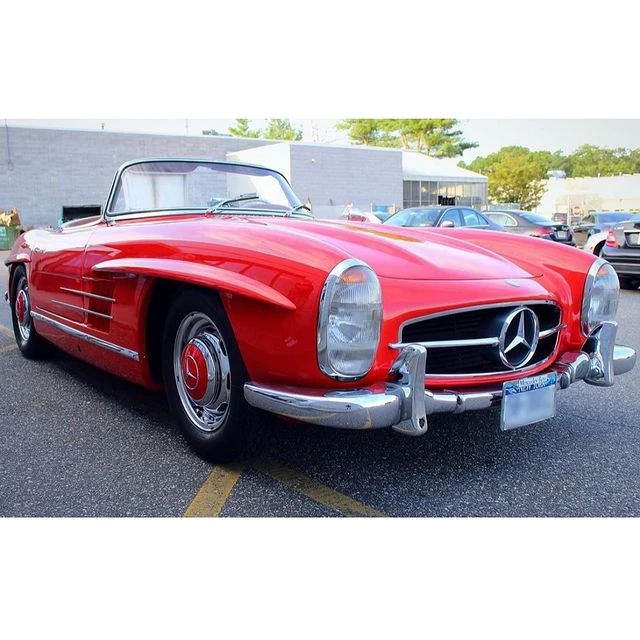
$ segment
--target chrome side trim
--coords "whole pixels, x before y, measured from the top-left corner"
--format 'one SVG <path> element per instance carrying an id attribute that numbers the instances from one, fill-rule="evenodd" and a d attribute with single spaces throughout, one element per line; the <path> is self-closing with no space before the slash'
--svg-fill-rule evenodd
<path id="1" fill-rule="evenodd" d="M 94 311 L 80 306 L 52 299 L 51 302 L 60 306 L 69 308 L 89 314 L 104 318 L 112 321 L 112 316 Z"/>
<path id="2" fill-rule="evenodd" d="M 31 313 L 32 318 L 49 324 L 60 330 L 69 334 L 75 337 L 123 356 L 139 362 L 139 356 L 138 352 L 129 349 L 109 342 L 86 333 L 32 310 Z"/>
<path id="3" fill-rule="evenodd" d="M 114 298 L 86 292 L 65 287 L 60 287 L 60 290 L 80 295 L 84 297 L 100 300 L 108 302 L 115 303 L 116 301 Z"/>

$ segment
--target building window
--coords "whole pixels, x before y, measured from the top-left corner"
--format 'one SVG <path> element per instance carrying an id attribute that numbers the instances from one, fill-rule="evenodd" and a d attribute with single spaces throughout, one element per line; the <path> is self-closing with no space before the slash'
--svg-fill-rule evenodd
<path id="1" fill-rule="evenodd" d="M 408 181 L 403 181 L 403 208 L 426 206 L 436 206 L 445 199 L 454 199 L 455 204 L 480 209 L 487 206 L 487 190 L 486 183 L 477 183 L 467 182 L 463 183 L 443 181 Z"/>

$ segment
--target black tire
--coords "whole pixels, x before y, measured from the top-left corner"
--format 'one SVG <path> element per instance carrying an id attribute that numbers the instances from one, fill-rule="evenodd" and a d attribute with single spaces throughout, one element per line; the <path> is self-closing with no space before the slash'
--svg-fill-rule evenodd
<path id="1" fill-rule="evenodd" d="M 184 437 L 199 456 L 211 462 L 227 462 L 240 457 L 251 436 L 251 410 L 245 400 L 243 387 L 248 377 L 230 324 L 216 295 L 197 290 L 188 290 L 179 295 L 171 305 L 165 325 L 162 348 L 162 370 L 166 396 L 171 409 L 177 418 Z"/>
<path id="2" fill-rule="evenodd" d="M 49 346 L 37 332 L 30 314 L 31 306 L 29 292 L 29 283 L 24 265 L 18 265 L 15 269 L 12 277 L 11 300 L 11 313 L 14 335 L 18 346 L 23 356 L 29 359 L 38 359 L 46 356 L 49 351 Z"/>
<path id="3" fill-rule="evenodd" d="M 632 278 L 624 277 L 619 276 L 620 289 L 624 289 L 631 290 L 637 289 L 640 284 L 640 279 L 636 278 Z"/>
<path id="4" fill-rule="evenodd" d="M 602 255 L 603 249 L 605 245 L 605 242 L 600 242 L 594 249 L 594 255 L 598 256 L 599 257 L 603 257 Z"/>

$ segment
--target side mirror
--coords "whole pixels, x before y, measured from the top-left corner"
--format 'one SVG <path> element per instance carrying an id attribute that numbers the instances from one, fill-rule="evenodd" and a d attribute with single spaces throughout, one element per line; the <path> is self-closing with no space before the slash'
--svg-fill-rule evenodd
<path id="1" fill-rule="evenodd" d="M 447 228 L 452 228 L 455 226 L 453 222 L 449 220 L 445 220 L 447 221 L 443 221 L 440 225 L 440 227 Z"/>

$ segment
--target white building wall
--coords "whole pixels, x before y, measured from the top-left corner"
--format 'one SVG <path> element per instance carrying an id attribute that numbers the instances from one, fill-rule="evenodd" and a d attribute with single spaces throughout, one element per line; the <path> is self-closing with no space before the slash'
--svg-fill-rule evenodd
<path id="1" fill-rule="evenodd" d="M 259 165 L 281 172 L 291 184 L 291 164 L 290 143 L 275 143 L 268 146 L 262 146 L 235 152 L 231 152 L 227 154 L 228 160 L 233 161 Z"/>
<path id="2" fill-rule="evenodd" d="M 401 151 L 356 147 L 351 148 L 325 145 L 291 144 L 291 160 L 292 182 L 294 189 L 303 202 L 310 201 L 315 215 L 322 218 L 338 218 L 349 202 L 355 208 L 370 211 L 373 204 L 402 206 L 403 188 L 402 155 Z"/>
<path id="3" fill-rule="evenodd" d="M 640 174 L 618 176 L 574 178 L 552 178 L 547 181 L 547 189 L 536 211 L 545 215 L 551 215 L 557 212 L 565 213 L 571 211 L 577 213 L 586 214 L 591 211 L 629 211 L 640 210 Z"/>

